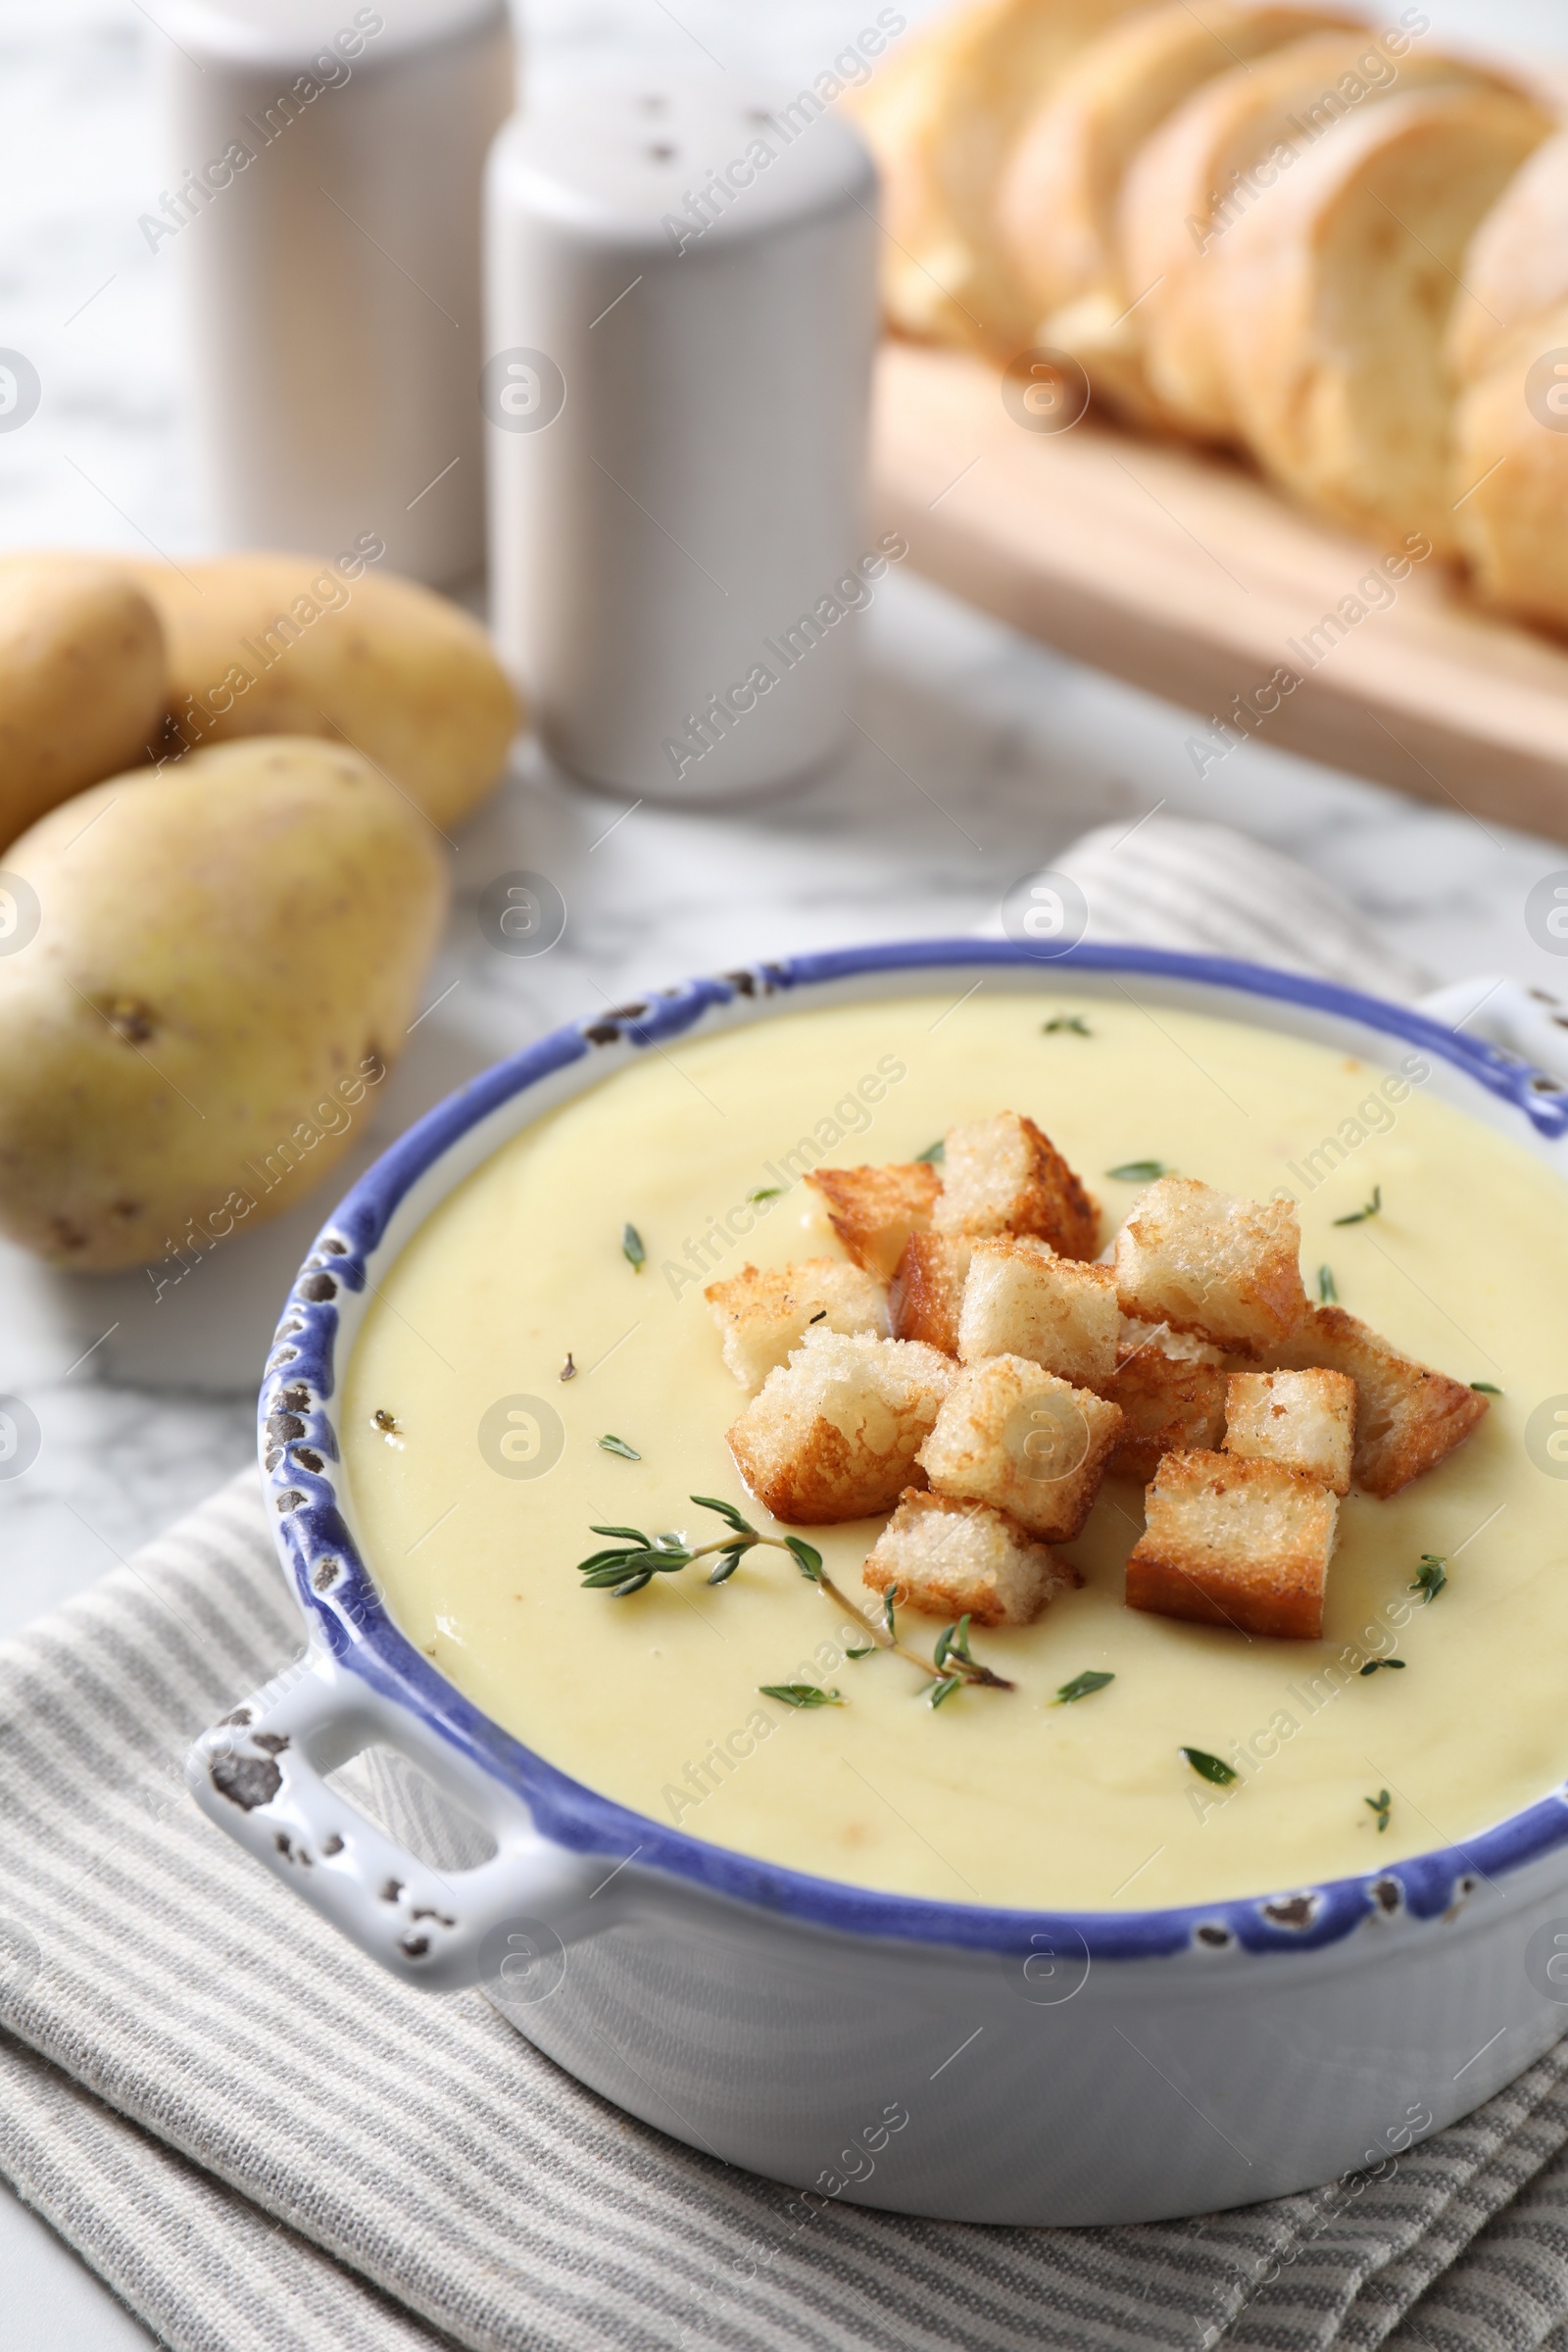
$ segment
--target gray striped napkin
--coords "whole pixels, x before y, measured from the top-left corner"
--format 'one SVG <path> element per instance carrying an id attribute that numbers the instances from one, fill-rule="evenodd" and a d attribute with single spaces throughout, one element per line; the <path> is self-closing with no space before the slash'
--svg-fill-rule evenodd
<path id="1" fill-rule="evenodd" d="M 481 2352 L 808 2352 L 1173 2346 L 1313 2352 L 1320 2347 L 1568 2347 L 1568 2043 L 1466 2121 L 1363 2176 L 1312 2193 L 1193 2222 L 1094 2231 L 986 2230 L 829 2205 L 797 2233 L 786 2188 L 728 2168 L 610 2108 L 541 2056 L 476 1994 L 440 1999 L 394 1983 L 237 1852 L 183 1796 L 179 1767 L 190 1737 L 299 1652 L 300 1624 L 278 1574 L 255 1475 L 248 1473 L 105 1581 L 0 1650 L 0 2170 L 176 2352 L 402 2352 L 451 2342 Z"/>

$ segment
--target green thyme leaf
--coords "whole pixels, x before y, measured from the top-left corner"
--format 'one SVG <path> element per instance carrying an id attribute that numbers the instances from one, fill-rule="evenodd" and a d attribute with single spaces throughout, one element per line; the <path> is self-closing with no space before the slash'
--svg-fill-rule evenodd
<path id="1" fill-rule="evenodd" d="M 868 1644 L 848 1649 L 845 1653 L 847 1658 L 857 1660 L 875 1654 L 875 1644 Z"/>
<path id="2" fill-rule="evenodd" d="M 735 1572 L 744 1554 L 745 1545 L 739 1544 L 721 1553 L 716 1564 L 706 1580 L 710 1586 L 717 1586 L 728 1580 Z"/>
<path id="3" fill-rule="evenodd" d="M 1501 1396 L 1504 1392 L 1496 1385 L 1487 1381 L 1482 1380 L 1470 1382 L 1469 1387 L 1476 1393 L 1493 1396 Z"/>
<path id="4" fill-rule="evenodd" d="M 758 1533 L 735 1506 L 721 1499 L 694 1494 L 689 1498 L 700 1507 L 715 1512 L 736 1532 L 755 1539 Z"/>
<path id="5" fill-rule="evenodd" d="M 934 1709 L 940 1706 L 956 1690 L 961 1688 L 961 1677 L 945 1677 L 928 1685 L 927 1696 L 929 1705 Z"/>
<path id="6" fill-rule="evenodd" d="M 645 1547 L 651 1546 L 652 1539 L 636 1528 L 626 1526 L 592 1524 L 589 1532 L 629 1542 Z"/>
<path id="7" fill-rule="evenodd" d="M 891 1587 L 884 1592 L 883 1612 L 886 1629 L 890 1637 L 896 1640 L 897 1634 L 895 1619 L 895 1589 Z"/>
<path id="8" fill-rule="evenodd" d="M 618 1437 L 612 1434 L 607 1434 L 600 1437 L 597 1442 L 600 1448 L 623 1458 L 633 1461 L 639 1461 L 643 1458 L 639 1452 Z"/>
<path id="9" fill-rule="evenodd" d="M 761 1694 L 766 1695 L 794 1708 L 803 1710 L 846 1703 L 836 1689 L 823 1689 L 807 1683 L 793 1683 L 773 1686 L 758 1686 Z"/>
<path id="10" fill-rule="evenodd" d="M 1043 1034 L 1068 1033 L 1090 1038 L 1093 1034 L 1082 1015 L 1054 1017 L 1043 1025 Z"/>
<path id="11" fill-rule="evenodd" d="M 950 1643 L 956 1629 L 950 1624 L 937 1639 L 933 1646 L 932 1659 L 933 1665 L 939 1668 L 943 1666 L 948 1655 Z"/>
<path id="12" fill-rule="evenodd" d="M 1421 1593 L 1429 1606 L 1447 1583 L 1446 1560 L 1442 1556 L 1423 1553 L 1416 1578 L 1407 1589 L 1412 1592 Z"/>
<path id="13" fill-rule="evenodd" d="M 1191 1768 L 1201 1777 L 1215 1786 L 1225 1786 L 1235 1783 L 1240 1776 L 1231 1766 L 1212 1754 L 1195 1747 L 1183 1745 L 1178 1751 Z"/>
<path id="14" fill-rule="evenodd" d="M 1115 1678 L 1111 1671 L 1088 1670 L 1059 1687 L 1055 1696 L 1049 1704 L 1055 1705 L 1075 1702 L 1107 1687 Z"/>
<path id="15" fill-rule="evenodd" d="M 817 1583 L 821 1581 L 823 1564 L 820 1552 L 798 1537 L 786 1537 L 785 1545 L 795 1559 L 803 1575 L 810 1582 Z"/>
<path id="16" fill-rule="evenodd" d="M 623 1227 L 621 1242 L 622 1252 L 634 1270 L 640 1272 L 646 1261 L 647 1252 L 643 1240 L 635 1226 L 628 1222 Z"/>
<path id="17" fill-rule="evenodd" d="M 1321 1302 L 1327 1304 L 1337 1304 L 1339 1297 L 1331 1266 L 1324 1264 L 1319 1267 L 1317 1278 L 1318 1296 Z"/>
<path id="18" fill-rule="evenodd" d="M 1391 1791 L 1386 1788 L 1375 1797 L 1367 1797 L 1362 1800 L 1374 1813 L 1377 1830 L 1380 1834 L 1388 1831 L 1392 1806 Z"/>
<path id="19" fill-rule="evenodd" d="M 1375 1185 L 1370 1199 L 1359 1210 L 1333 1220 L 1335 1227 L 1352 1226 L 1379 1216 L 1383 1206 L 1380 1185 Z"/>
<path id="20" fill-rule="evenodd" d="M 626 1597 L 642 1590 L 652 1580 L 652 1572 L 647 1570 L 635 1573 L 623 1582 L 614 1584 L 610 1587 L 612 1597 Z M 595 1580 L 588 1580 L 591 1586 Z"/>
<path id="21" fill-rule="evenodd" d="M 1364 1678 L 1381 1669 L 1396 1670 L 1403 1670 L 1407 1662 L 1398 1658 L 1380 1658 L 1369 1659 L 1359 1670 L 1360 1676 Z"/>
<path id="22" fill-rule="evenodd" d="M 944 1163 L 946 1154 L 945 1137 L 935 1142 L 915 1155 L 915 1161 L 935 1165 Z"/>
<path id="23" fill-rule="evenodd" d="M 776 1186 L 757 1189 L 746 1196 L 748 1202 L 756 1204 L 781 1197 L 784 1189 Z"/>
<path id="24" fill-rule="evenodd" d="M 1126 1162 L 1104 1172 L 1110 1180 L 1132 1183 L 1149 1183 L 1176 1173 L 1171 1167 L 1156 1159 L 1151 1158 Z"/>

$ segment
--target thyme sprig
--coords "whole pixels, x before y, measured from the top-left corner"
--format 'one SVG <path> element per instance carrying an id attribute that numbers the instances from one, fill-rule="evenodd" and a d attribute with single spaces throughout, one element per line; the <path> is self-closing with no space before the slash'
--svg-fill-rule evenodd
<path id="1" fill-rule="evenodd" d="M 1384 1833 L 1389 1829 L 1392 1806 L 1392 1795 L 1388 1788 L 1384 1787 L 1376 1797 L 1367 1797 L 1362 1800 L 1374 1814 L 1378 1833 Z"/>
<path id="2" fill-rule="evenodd" d="M 1370 1199 L 1360 1209 L 1333 1220 L 1335 1228 L 1352 1226 L 1373 1219 L 1381 1213 L 1383 1205 L 1380 1185 L 1374 1185 Z"/>
<path id="3" fill-rule="evenodd" d="M 1379 1656 L 1366 1661 L 1359 1669 L 1359 1675 L 1364 1678 L 1369 1676 L 1380 1670 L 1404 1670 L 1408 1661 L 1399 1658 Z"/>
<path id="4" fill-rule="evenodd" d="M 799 1536 L 771 1537 L 756 1529 L 735 1506 L 719 1498 L 693 1494 L 692 1502 L 718 1515 L 730 1533 L 693 1547 L 672 1532 L 652 1537 L 631 1525 L 593 1525 L 591 1532 L 615 1541 L 578 1563 L 583 1591 L 608 1591 L 613 1598 L 627 1597 L 647 1587 L 656 1575 L 672 1574 L 710 1557 L 714 1563 L 706 1581 L 714 1586 L 727 1582 L 748 1552 L 757 1545 L 788 1552 L 801 1574 L 853 1618 L 875 1647 L 891 1651 L 917 1668 L 933 1687 L 927 1695 L 935 1706 L 961 1683 L 1007 1690 L 1015 1686 L 971 1656 L 967 1615 L 939 1638 L 931 1660 L 906 1645 L 897 1633 L 892 1592 L 885 1594 L 881 1622 L 870 1617 L 828 1577 L 819 1551 Z"/>
<path id="5" fill-rule="evenodd" d="M 1043 1024 L 1043 1034 L 1069 1033 L 1088 1038 L 1093 1035 L 1082 1015 L 1063 1015 L 1054 1017 Z"/>

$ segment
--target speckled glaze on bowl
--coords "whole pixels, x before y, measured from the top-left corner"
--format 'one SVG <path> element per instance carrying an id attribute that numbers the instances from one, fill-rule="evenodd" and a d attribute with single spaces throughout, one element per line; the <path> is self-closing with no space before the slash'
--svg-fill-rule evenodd
<path id="1" fill-rule="evenodd" d="M 1433 1058 L 1432 1090 L 1568 1172 L 1568 1093 L 1515 1058 L 1402 1007 L 1257 965 L 1127 947 L 1079 947 L 1051 958 L 1014 944 L 960 940 L 842 951 L 695 981 L 548 1036 L 460 1091 L 417 1123 L 357 1184 L 322 1230 L 282 1313 L 261 1398 L 261 1455 L 280 1554 L 311 1630 L 307 1660 L 196 1744 L 188 1782 L 207 1814 L 367 1951 L 405 1980 L 442 1990 L 479 1984 L 521 2031 L 587 2084 L 685 2141 L 818 2195 L 972 2222 L 1061 2225 L 1169 2218 L 1300 2189 L 1384 2158 L 1476 2106 L 1551 2044 L 1568 2023 L 1545 1969 L 1526 1962 L 1568 1927 L 1568 1788 L 1555 1790 L 1472 1838 L 1357 1878 L 1267 1888 L 1249 1899 L 1135 1912 L 1027 1912 L 900 1897 L 802 1874 L 705 1843 L 598 1795 L 503 1731 L 443 1678 L 386 1615 L 355 1541 L 331 1401 L 372 1281 L 440 1200 L 510 1136 L 657 1044 L 822 1004 L 893 995 L 936 980 L 1077 997 L 1135 988 L 1146 1004 L 1192 1007 L 1308 1038 L 1384 1064 L 1413 1045 Z M 424 1860 L 352 1807 L 324 1776 L 371 1743 L 396 1751 L 434 1783 L 469 1826 L 467 1842 L 426 1842 Z"/>

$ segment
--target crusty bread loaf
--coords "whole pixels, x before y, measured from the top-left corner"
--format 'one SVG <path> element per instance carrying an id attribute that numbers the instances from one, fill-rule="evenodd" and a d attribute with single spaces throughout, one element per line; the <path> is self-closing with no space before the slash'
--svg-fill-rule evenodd
<path id="1" fill-rule="evenodd" d="M 1125 174 L 1119 221 L 1123 274 L 1137 313 L 1149 384 L 1163 407 L 1197 435 L 1227 440 L 1239 430 L 1215 327 L 1215 283 L 1237 224 L 1254 212 L 1267 212 L 1317 156 L 1332 150 L 1370 111 L 1393 96 L 1438 87 L 1513 88 L 1497 76 L 1449 57 L 1410 49 L 1409 36 L 1390 31 L 1377 40 L 1337 32 L 1298 41 L 1203 85 L 1144 141 Z"/>
<path id="2" fill-rule="evenodd" d="M 882 182 L 884 306 L 891 324 L 913 337 L 989 350 L 1007 360 L 1031 344 L 1039 308 L 1020 284 L 994 226 L 996 189 L 1017 132 L 1072 56 L 1140 0 L 981 0 L 944 16 L 906 40 L 858 95 L 846 102 L 876 156 Z"/>
<path id="3" fill-rule="evenodd" d="M 1251 450 L 1274 476 L 1309 506 L 1388 543 L 1419 530 L 1441 555 L 1459 549 L 1451 487 L 1451 390 L 1444 355 L 1445 332 L 1466 248 L 1480 220 L 1550 125 L 1531 101 L 1490 90 L 1457 89 L 1395 98 L 1343 125 L 1232 229 L 1210 288 L 1234 407 Z"/>
<path id="4" fill-rule="evenodd" d="M 1558 630 L 1568 629 L 1568 302 L 1513 333 L 1494 356 L 1494 366 L 1462 394 L 1454 415 L 1452 472 L 1455 521 L 1477 592 L 1489 603 Z"/>
<path id="5" fill-rule="evenodd" d="M 1494 366 L 1518 330 L 1568 304 L 1568 131 L 1557 131 L 1531 156 L 1479 225 L 1465 259 L 1449 323 L 1447 351 L 1451 372 L 1459 384 L 1475 383 Z"/>
<path id="6" fill-rule="evenodd" d="M 1306 7 L 1235 5 L 1233 0 L 1173 0 L 1114 24 L 1070 62 L 1025 126 L 1012 153 L 999 196 L 998 226 L 1017 273 L 1037 307 L 1039 343 L 1071 352 L 1085 368 L 1098 398 L 1139 421 L 1161 422 L 1162 416 L 1142 375 L 1138 322 L 1121 266 L 1116 215 L 1123 178 L 1136 149 L 1195 89 L 1234 67 L 1334 24 L 1348 28 L 1355 20 Z"/>

